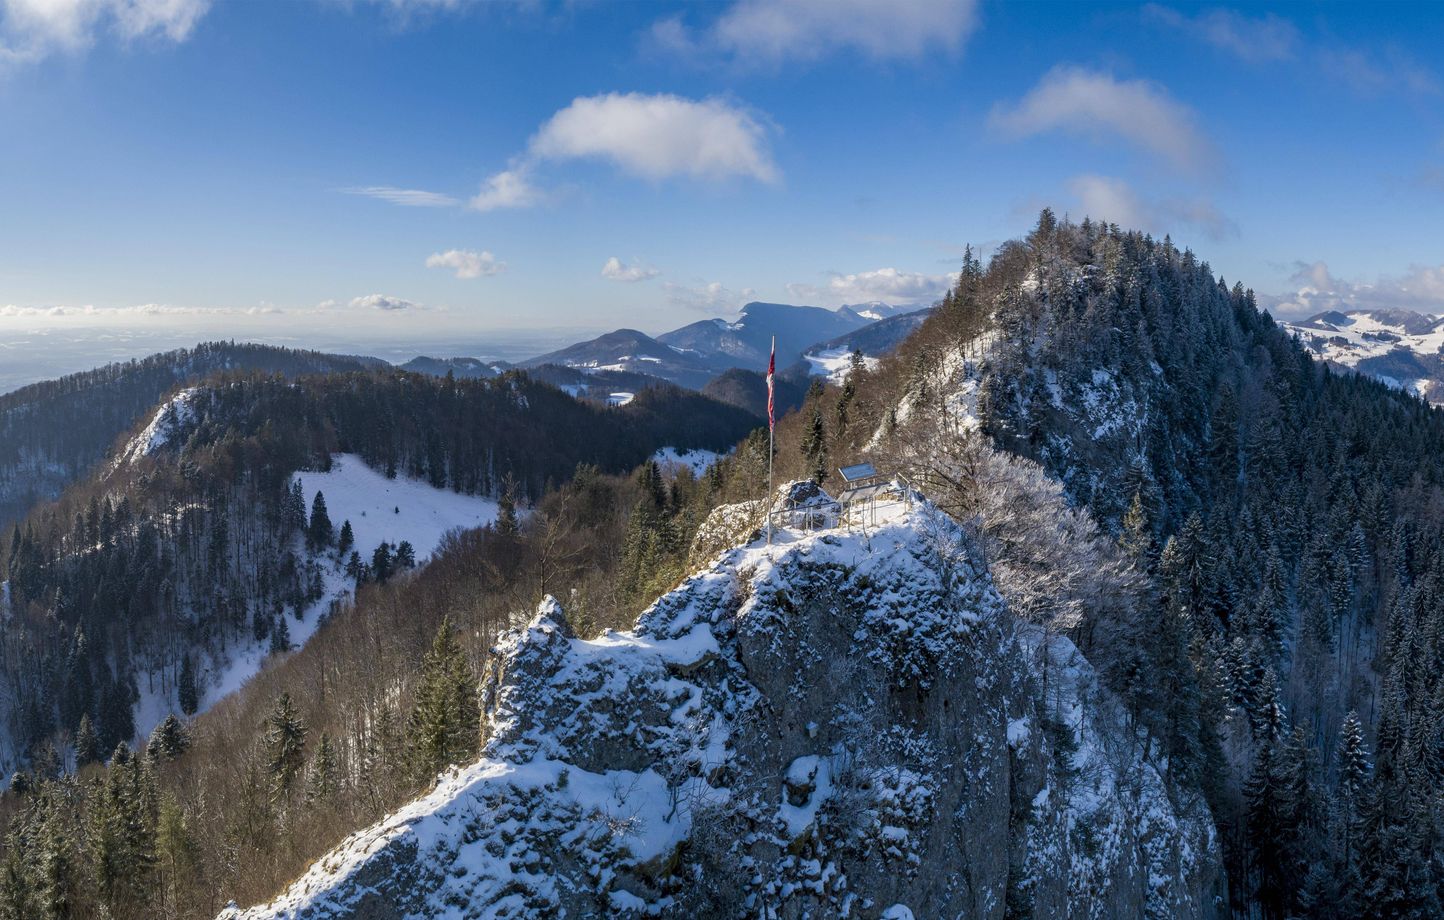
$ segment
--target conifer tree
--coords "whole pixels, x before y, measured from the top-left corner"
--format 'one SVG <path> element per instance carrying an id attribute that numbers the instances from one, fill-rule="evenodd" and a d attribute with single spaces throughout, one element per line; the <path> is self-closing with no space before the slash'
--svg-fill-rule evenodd
<path id="1" fill-rule="evenodd" d="M 75 748 L 75 758 L 77 769 L 99 761 L 102 755 L 102 749 L 88 714 L 83 714 L 76 732 L 74 744 Z"/>
<path id="2" fill-rule="evenodd" d="M 383 541 L 378 545 L 373 553 L 370 569 L 373 578 L 380 584 L 385 584 L 391 576 L 393 561 L 389 544 Z"/>
<path id="3" fill-rule="evenodd" d="M 334 748 L 327 733 L 323 732 L 320 737 L 307 779 L 305 798 L 308 804 L 330 805 L 334 800 L 338 791 L 339 773 Z"/>
<path id="4" fill-rule="evenodd" d="M 443 768 L 473 756 L 478 746 L 480 725 L 477 679 L 455 635 L 448 615 L 443 621 L 423 662 L 414 708 L 408 726 L 408 741 L 415 773 L 423 780 L 432 778 Z"/>
<path id="5" fill-rule="evenodd" d="M 178 700 L 182 713 L 188 716 L 194 715 L 199 708 L 199 695 L 193 661 L 190 655 L 183 656 L 181 671 L 178 680 L 177 692 Z"/>
<path id="6" fill-rule="evenodd" d="M 355 542 L 354 537 L 354 532 L 350 521 L 348 519 L 343 522 L 338 539 L 337 549 L 339 557 L 344 559 L 350 553 Z"/>
<path id="7" fill-rule="evenodd" d="M 395 567 L 400 570 L 413 568 L 416 564 L 415 553 L 414 547 L 409 541 L 403 540 L 397 545 L 394 560 Z"/>
<path id="8" fill-rule="evenodd" d="M 173 759 L 179 756 L 189 748 L 190 742 L 189 733 L 186 728 L 174 714 L 169 714 L 152 732 L 148 740 L 146 755 L 154 762 Z"/>
<path id="9" fill-rule="evenodd" d="M 270 631 L 270 637 L 269 654 L 283 654 L 291 650 L 292 644 L 290 640 L 288 623 L 285 616 L 277 617 Z"/>
<path id="10" fill-rule="evenodd" d="M 288 799 L 296 778 L 304 765 L 305 743 L 308 730 L 296 710 L 289 693 L 283 692 L 278 698 L 266 723 L 267 729 L 265 737 L 267 758 L 266 767 L 271 778 L 273 801 L 282 802 Z"/>
<path id="11" fill-rule="evenodd" d="M 318 551 L 331 545 L 334 534 L 323 493 L 318 491 L 313 501 L 307 532 L 308 542 L 313 550 Z"/>
<path id="12" fill-rule="evenodd" d="M 509 473 L 505 480 L 498 502 L 498 514 L 495 525 L 496 533 L 510 537 L 517 535 L 519 531 L 519 521 L 516 506 L 516 483 Z"/>
<path id="13" fill-rule="evenodd" d="M 813 482 L 821 486 L 828 474 L 828 461 L 827 436 L 820 404 L 814 402 L 813 411 L 802 441 L 801 450 L 807 462 L 808 471 Z"/>

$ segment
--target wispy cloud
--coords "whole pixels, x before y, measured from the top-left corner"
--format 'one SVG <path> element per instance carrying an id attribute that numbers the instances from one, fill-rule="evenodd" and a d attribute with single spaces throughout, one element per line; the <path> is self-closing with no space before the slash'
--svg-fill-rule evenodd
<path id="1" fill-rule="evenodd" d="M 956 52 L 976 30 L 979 20 L 976 0 L 892 0 L 886 4 L 870 0 L 738 0 L 707 25 L 694 31 L 679 15 L 661 20 L 653 25 L 650 35 L 653 45 L 691 60 L 711 55 L 741 63 L 773 65 L 815 61 L 833 53 L 854 52 L 879 62 L 917 59 L 935 52 Z"/>
<path id="2" fill-rule="evenodd" d="M 1271 13 L 1255 18 L 1230 9 L 1209 9 L 1192 17 L 1163 5 L 1149 4 L 1144 7 L 1145 18 L 1189 33 L 1209 44 L 1228 52 L 1245 61 L 1255 63 L 1290 60 L 1296 57 L 1301 40 L 1298 28 L 1290 21 Z"/>
<path id="3" fill-rule="evenodd" d="M 1144 6 L 1144 18 L 1179 30 L 1250 63 L 1297 62 L 1326 79 L 1342 82 L 1361 96 L 1378 96 L 1396 92 L 1430 97 L 1444 93 L 1444 82 L 1433 68 L 1394 45 L 1358 44 L 1325 37 L 1306 37 L 1294 22 L 1272 13 L 1254 17 L 1231 9 L 1215 8 L 1190 15 L 1157 3 Z"/>
<path id="4" fill-rule="evenodd" d="M 493 276 L 506 270 L 507 262 L 497 260 L 491 252 L 454 249 L 443 252 L 434 253 L 425 260 L 426 268 L 441 268 L 453 270 L 457 279 L 473 279 L 485 276 Z"/>
<path id="5" fill-rule="evenodd" d="M 1430 314 L 1444 314 L 1444 265 L 1432 266 L 1414 265 L 1400 276 L 1383 276 L 1372 282 L 1345 280 L 1332 275 L 1325 261 L 1299 261 L 1294 264 L 1295 271 L 1290 280 L 1295 289 L 1279 295 L 1260 295 L 1260 301 L 1278 315 L 1295 318 L 1330 310 L 1407 309 Z"/>
<path id="6" fill-rule="evenodd" d="M 209 0 L 0 0 L 0 65 L 32 63 L 56 52 L 79 52 L 91 46 L 100 38 L 107 35 L 126 41 L 157 39 L 178 43 L 186 40 L 209 8 Z"/>
<path id="7" fill-rule="evenodd" d="M 1076 176 L 1068 182 L 1068 188 L 1080 205 L 1084 216 L 1119 224 L 1123 227 L 1153 233 L 1177 233 L 1182 226 L 1193 226 L 1213 241 L 1237 236 L 1238 226 L 1208 201 L 1200 198 L 1187 199 L 1171 198 L 1155 201 L 1145 199 L 1122 179 L 1090 174 Z"/>
<path id="8" fill-rule="evenodd" d="M 695 286 L 691 286 L 668 282 L 664 283 L 669 302 L 675 306 L 712 315 L 725 315 L 737 312 L 743 305 L 754 298 L 756 292 L 750 288 L 744 288 L 740 292 L 734 291 L 717 281 Z"/>
<path id="9" fill-rule="evenodd" d="M 1182 172 L 1197 174 L 1210 171 L 1220 159 L 1214 145 L 1200 132 L 1193 110 L 1173 99 L 1161 86 L 1145 80 L 1120 80 L 1109 74 L 1063 64 L 1048 72 L 1038 84 L 1016 104 L 996 106 L 989 117 L 989 126 L 1003 138 L 1020 139 L 1057 131 L 1099 139 L 1116 138 L 1159 158 Z"/>
<path id="10" fill-rule="evenodd" d="M 1318 48 L 1316 55 L 1319 67 L 1322 72 L 1342 81 L 1358 94 L 1365 96 L 1377 96 L 1400 92 L 1423 96 L 1436 96 L 1444 92 L 1444 84 L 1436 72 L 1400 49 L 1393 47 L 1378 49 L 1337 45 Z"/>
<path id="11" fill-rule="evenodd" d="M 790 296 L 805 302 L 829 306 L 881 301 L 893 304 L 928 304 L 940 299 L 956 278 L 955 274 L 929 274 L 905 271 L 892 267 L 887 267 L 868 271 L 852 273 L 831 272 L 827 284 L 791 283 L 786 286 Z"/>
<path id="12" fill-rule="evenodd" d="M 629 265 L 622 263 L 618 257 L 611 257 L 604 264 L 600 273 L 603 278 L 613 281 L 634 283 L 649 280 L 660 275 L 661 271 L 636 263 Z"/>
<path id="13" fill-rule="evenodd" d="M 383 186 L 341 188 L 343 193 L 374 198 L 405 207 L 428 207 L 432 208 L 453 207 L 460 203 L 458 199 L 445 194 L 430 191 Z"/>

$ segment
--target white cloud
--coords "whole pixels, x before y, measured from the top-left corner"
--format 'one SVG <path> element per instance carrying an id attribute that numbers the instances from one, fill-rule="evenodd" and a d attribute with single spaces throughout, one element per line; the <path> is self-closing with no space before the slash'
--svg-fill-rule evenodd
<path id="1" fill-rule="evenodd" d="M 529 183 L 526 166 L 520 166 L 494 174 L 485 181 L 480 191 L 469 200 L 468 206 L 474 210 L 485 212 L 500 209 L 529 207 L 541 199 L 541 193 Z"/>
<path id="2" fill-rule="evenodd" d="M 380 294 L 372 294 L 354 298 L 349 302 L 352 308 L 377 310 L 387 312 L 407 311 L 420 308 L 420 304 L 393 296 Z M 323 307 L 333 302 L 327 302 Z"/>
<path id="3" fill-rule="evenodd" d="M 672 305 L 713 315 L 734 313 L 755 297 L 755 290 L 746 288 L 739 292 L 732 291 L 719 282 L 714 281 L 700 286 L 689 286 L 668 282 L 664 283 L 669 301 Z"/>
<path id="4" fill-rule="evenodd" d="M 630 265 L 623 264 L 617 257 L 610 257 L 601 269 L 601 276 L 608 280 L 623 282 L 637 282 L 649 280 L 661 274 L 659 270 L 647 267 L 639 263 Z"/>
<path id="5" fill-rule="evenodd" d="M 792 297 L 808 302 L 830 306 L 880 301 L 892 304 L 930 304 L 941 298 L 957 276 L 950 274 L 928 274 L 904 271 L 891 267 L 850 274 L 833 273 L 825 286 L 802 283 L 787 284 L 787 289 Z"/>
<path id="6" fill-rule="evenodd" d="M 1260 296 L 1259 300 L 1273 312 L 1286 318 L 1302 317 L 1329 310 L 1407 309 L 1430 314 L 1444 314 L 1444 266 L 1412 266 L 1404 275 L 1396 277 L 1382 276 L 1374 282 L 1353 282 L 1334 277 L 1324 261 L 1306 262 L 1298 261 L 1290 280 L 1296 290 L 1280 295 Z"/>
<path id="7" fill-rule="evenodd" d="M 1293 23 L 1272 13 L 1259 17 L 1251 17 L 1232 10 L 1222 9 L 1207 10 L 1191 17 L 1171 8 L 1149 3 L 1144 9 L 1146 16 L 1163 24 L 1189 32 L 1207 43 L 1233 54 L 1243 60 L 1254 63 L 1294 59 L 1300 40 L 1299 31 Z"/>
<path id="8" fill-rule="evenodd" d="M 507 264 L 497 260 L 491 252 L 453 249 L 428 256 L 425 262 L 426 268 L 442 268 L 454 270 L 457 279 L 471 279 L 498 274 L 506 270 Z"/>
<path id="9" fill-rule="evenodd" d="M 690 57 L 711 52 L 741 61 L 773 64 L 814 61 L 834 52 L 857 52 L 878 62 L 919 58 L 936 51 L 955 52 L 978 27 L 977 0 L 892 0 L 886 4 L 870 0 L 739 0 L 695 37 L 678 16 L 654 24 L 651 37 L 658 47 Z"/>
<path id="10" fill-rule="evenodd" d="M 1111 75 L 1062 64 L 1045 75 L 1035 88 L 1014 106 L 998 105 L 988 119 L 992 129 L 1006 138 L 1021 139 L 1058 130 L 1098 138 L 1113 136 L 1154 155 L 1182 171 L 1192 173 L 1207 172 L 1218 159 L 1214 147 L 1199 131 L 1193 111 L 1173 99 L 1163 88 L 1145 80 L 1118 80 Z"/>
<path id="11" fill-rule="evenodd" d="M 124 41 L 152 38 L 181 42 L 186 40 L 209 7 L 209 0 L 0 0 L 0 63 L 31 63 L 57 51 L 78 52 L 92 45 L 103 33 L 110 32 Z"/>
<path id="12" fill-rule="evenodd" d="M 407 207 L 452 207 L 461 203 L 455 198 L 445 194 L 422 190 L 400 188 L 389 186 L 346 187 L 340 191 L 349 194 L 370 197 Z"/>
<path id="13" fill-rule="evenodd" d="M 696 101 L 669 94 L 613 93 L 579 98 L 550 118 L 531 140 L 530 154 L 542 159 L 602 158 L 629 172 L 655 181 L 679 175 L 712 179 L 740 176 L 771 182 L 779 177 L 766 146 L 766 129 L 746 111 L 718 98 Z"/>
<path id="14" fill-rule="evenodd" d="M 1082 216 L 1118 224 L 1124 228 L 1153 233 L 1178 233 L 1184 225 L 1198 229 L 1211 239 L 1218 240 L 1237 235 L 1237 226 L 1207 200 L 1170 198 L 1156 201 L 1146 200 L 1122 179 L 1086 174 L 1072 178 L 1068 184 L 1069 190 L 1081 206 Z"/>

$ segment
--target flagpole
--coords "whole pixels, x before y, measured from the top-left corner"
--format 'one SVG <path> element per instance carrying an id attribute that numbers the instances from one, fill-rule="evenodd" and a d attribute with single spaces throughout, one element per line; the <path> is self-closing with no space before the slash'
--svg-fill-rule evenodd
<path id="1" fill-rule="evenodd" d="M 773 472 L 774 434 L 775 423 L 774 419 L 773 396 L 775 365 L 775 334 L 771 344 L 771 354 L 767 381 L 769 394 L 769 454 L 768 477 L 768 491 L 765 499 L 767 511 L 767 543 L 770 548 L 772 541 L 772 530 Z"/>

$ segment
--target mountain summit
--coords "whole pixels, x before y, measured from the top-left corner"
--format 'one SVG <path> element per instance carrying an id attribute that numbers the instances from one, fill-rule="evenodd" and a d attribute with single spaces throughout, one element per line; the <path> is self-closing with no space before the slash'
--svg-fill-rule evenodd
<path id="1" fill-rule="evenodd" d="M 712 540 L 739 539 L 645 611 L 632 631 L 579 640 L 557 601 L 544 599 L 530 624 L 502 640 L 483 694 L 489 740 L 479 761 L 443 776 L 432 792 L 344 842 L 268 906 L 223 912 L 225 920 L 416 916 L 586 916 L 744 917 L 767 905 L 778 916 L 934 917 L 1205 916 L 1218 876 L 1218 853 L 1210 818 L 1200 795 L 1167 787 L 1160 771 L 1129 737 L 1121 711 L 1071 641 L 1015 619 L 994 589 L 972 540 L 917 493 L 895 484 L 868 514 L 849 516 L 814 486 L 805 513 L 785 513 L 771 546 L 758 537 L 759 503 L 718 507 L 700 533 L 695 555 Z"/>

